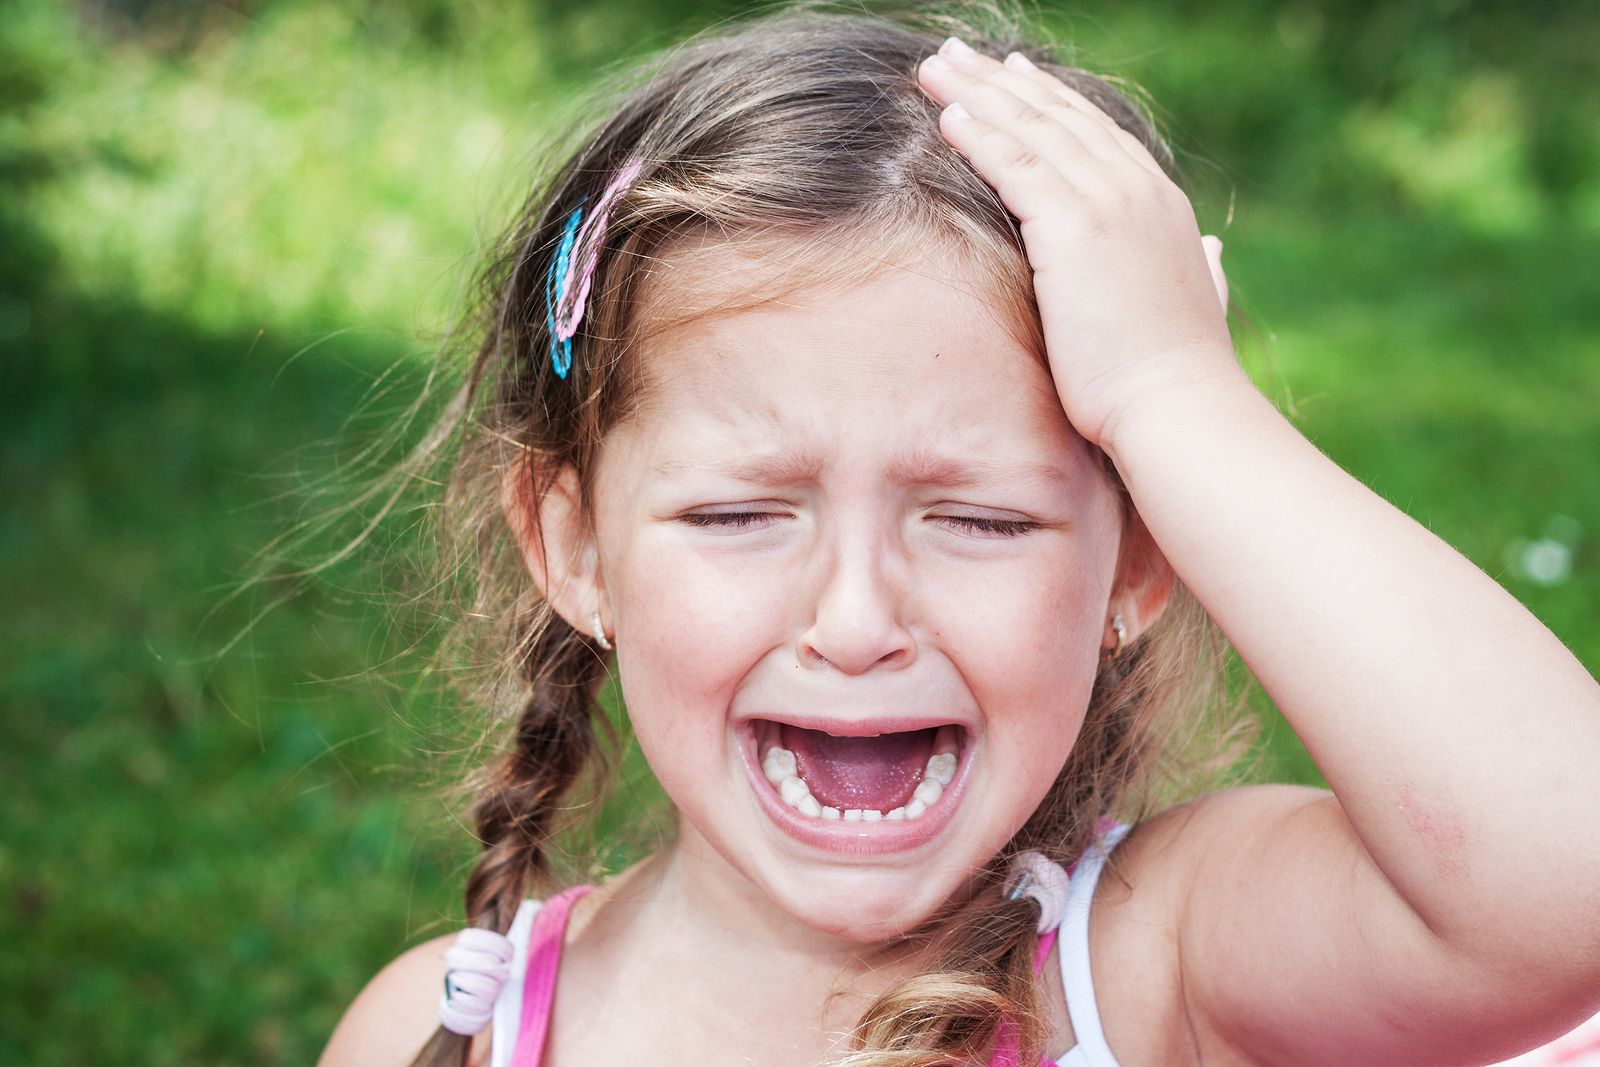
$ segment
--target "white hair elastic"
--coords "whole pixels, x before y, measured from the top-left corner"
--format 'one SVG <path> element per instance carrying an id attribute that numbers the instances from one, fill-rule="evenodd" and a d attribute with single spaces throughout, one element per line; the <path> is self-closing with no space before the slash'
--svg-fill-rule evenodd
<path id="1" fill-rule="evenodd" d="M 1055 929 L 1061 924 L 1068 898 L 1069 876 L 1064 869 L 1037 851 L 1026 851 L 1017 855 L 1011 862 L 1005 885 L 1005 896 L 1007 900 L 1030 898 L 1039 903 L 1040 913 L 1037 930 L 1041 935 Z"/>
<path id="2" fill-rule="evenodd" d="M 501 989 L 509 977 L 514 950 L 509 938 L 489 930 L 470 928 L 461 931 L 444 957 L 448 970 L 444 980 L 445 992 L 439 1003 L 438 1014 L 442 1026 L 456 1034 L 471 1036 L 481 1031 L 492 1021 L 494 1008 Z"/>

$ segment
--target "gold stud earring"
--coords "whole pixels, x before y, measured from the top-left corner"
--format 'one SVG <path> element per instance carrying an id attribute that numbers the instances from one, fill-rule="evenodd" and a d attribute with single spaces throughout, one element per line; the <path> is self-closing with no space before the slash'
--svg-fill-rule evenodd
<path id="1" fill-rule="evenodd" d="M 591 616 L 593 635 L 601 648 L 608 651 L 614 648 L 605 633 L 600 613 L 597 609 Z"/>
<path id="2" fill-rule="evenodd" d="M 1112 618 L 1110 624 L 1115 636 L 1115 645 L 1109 649 L 1102 647 L 1101 652 L 1101 658 L 1114 661 L 1122 652 L 1126 642 L 1127 630 L 1121 613 L 1115 613 Z"/>

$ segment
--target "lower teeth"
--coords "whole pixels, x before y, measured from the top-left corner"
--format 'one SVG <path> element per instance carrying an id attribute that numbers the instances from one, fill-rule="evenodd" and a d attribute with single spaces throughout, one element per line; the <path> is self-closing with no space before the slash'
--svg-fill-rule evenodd
<path id="1" fill-rule="evenodd" d="M 780 796 L 788 806 L 812 818 L 849 821 L 896 821 L 917 819 L 937 803 L 946 787 L 953 779 L 957 764 L 956 756 L 946 752 L 929 757 L 924 774 L 909 802 L 886 813 L 871 809 L 840 809 L 822 806 L 811 794 L 809 785 L 798 775 L 796 757 L 792 751 L 775 747 L 768 751 L 762 762 L 764 774 L 773 785 L 777 786 Z"/>

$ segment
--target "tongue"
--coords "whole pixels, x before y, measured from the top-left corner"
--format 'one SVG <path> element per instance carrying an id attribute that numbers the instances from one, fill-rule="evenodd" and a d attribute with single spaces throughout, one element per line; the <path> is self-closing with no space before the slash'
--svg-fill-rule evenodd
<path id="1" fill-rule="evenodd" d="M 890 811 L 909 802 L 930 757 L 937 730 L 932 729 L 867 737 L 836 737 L 824 732 L 781 725 L 781 745 L 795 754 L 798 770 L 819 804 L 844 810 L 854 809 Z"/>

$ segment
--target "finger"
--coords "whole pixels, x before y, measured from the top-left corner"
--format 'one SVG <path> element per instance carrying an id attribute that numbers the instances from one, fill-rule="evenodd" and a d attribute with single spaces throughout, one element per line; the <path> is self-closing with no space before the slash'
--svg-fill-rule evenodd
<path id="1" fill-rule="evenodd" d="M 1038 67 L 1022 53 L 1014 52 L 1007 56 L 1005 65 L 1026 77 L 1035 84 L 1066 100 L 1073 108 L 1097 118 L 1124 151 L 1151 172 L 1165 176 L 1165 172 L 1141 140 L 1118 123 L 1092 100 L 1054 75 Z"/>
<path id="2" fill-rule="evenodd" d="M 1229 307 L 1229 285 L 1221 261 L 1223 242 L 1215 236 L 1206 235 L 1201 238 L 1210 272 L 1225 316 Z"/>
<path id="3" fill-rule="evenodd" d="M 1109 130 L 1121 130 L 1120 125 L 1096 103 L 1054 74 L 1039 67 L 1026 55 L 1016 50 L 1007 54 L 1003 66 L 1026 77 L 1035 84 L 1059 96 L 1080 110 L 1101 122 Z"/>
<path id="4" fill-rule="evenodd" d="M 1035 82 L 1067 100 L 1080 110 L 1092 116 L 1104 124 L 1108 130 L 1126 132 L 1120 124 L 1113 118 L 1095 101 L 1056 75 L 1037 66 L 1031 59 L 1021 52 L 1013 51 L 1006 56 L 1004 65 L 1027 76 Z"/>
<path id="5" fill-rule="evenodd" d="M 999 85 L 1070 128 L 1097 157 L 1114 166 L 1130 160 L 1142 164 L 1149 153 L 1132 151 L 1126 140 L 1129 135 L 1090 101 L 1063 85 L 1047 72 L 1034 67 L 1030 69 L 1019 66 L 1015 61 L 1028 62 L 1020 53 L 1013 53 L 1001 67 L 985 77 L 986 81 Z"/>
<path id="6" fill-rule="evenodd" d="M 936 98 L 962 104 L 961 114 L 993 131 L 1003 130 L 1009 135 L 1008 152 L 1029 167 L 1036 163 L 1051 166 L 1084 191 L 1112 188 L 1125 183 L 1127 171 L 1121 180 L 1083 142 L 1074 130 L 1002 87 L 961 71 L 938 54 L 923 62 L 922 83 Z M 951 135 L 955 125 L 942 119 L 941 128 L 956 147 L 963 148 Z"/>
<path id="7" fill-rule="evenodd" d="M 1094 102 L 1053 75 L 1037 67 L 1021 53 L 1014 52 L 1007 56 L 1006 65 L 1027 77 L 1029 81 L 1048 90 L 1053 97 L 1065 100 L 1075 109 L 1096 119 L 1125 153 L 1152 174 L 1167 178 L 1166 173 L 1141 141 L 1122 127 Z M 958 38 L 951 37 L 944 42 L 938 53 L 960 69 L 980 76 L 989 76 L 1002 67 L 999 62 L 974 50 Z M 1091 145 L 1100 154 L 1105 147 Z"/>
<path id="8" fill-rule="evenodd" d="M 1040 70 L 1019 53 L 1011 53 L 1003 63 L 972 49 L 953 36 L 940 49 L 939 54 L 961 71 L 992 85 L 1000 86 L 1072 130 L 1090 151 L 1107 162 L 1119 162 L 1127 151 L 1116 138 L 1119 127 L 1102 112 L 1081 96 L 1078 105 L 1063 91 L 1066 87 L 1046 72 Z"/>
<path id="9" fill-rule="evenodd" d="M 973 117 L 959 101 L 945 109 L 940 121 L 941 131 L 947 141 L 970 162 L 978 173 L 997 193 L 1009 212 L 1018 218 L 1026 228 L 1031 221 L 1055 215 L 1090 202 L 1090 198 L 1055 165 L 1043 157 L 1036 148 L 1008 132 Z"/>

